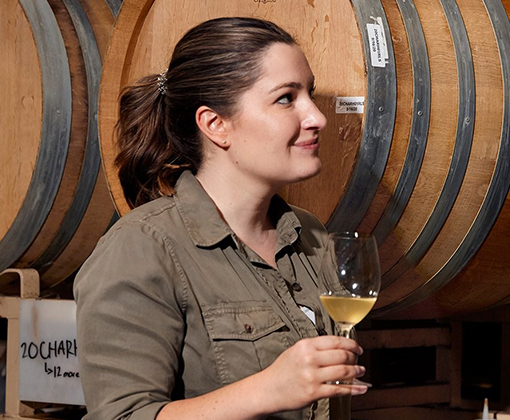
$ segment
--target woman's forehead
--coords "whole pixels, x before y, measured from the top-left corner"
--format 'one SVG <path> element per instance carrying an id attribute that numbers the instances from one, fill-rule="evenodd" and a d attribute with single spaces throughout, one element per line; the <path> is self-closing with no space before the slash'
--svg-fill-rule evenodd
<path id="1" fill-rule="evenodd" d="M 308 88 L 309 84 L 313 84 L 313 75 L 307 60 L 303 53 L 297 46 L 280 43 L 272 45 L 261 57 L 261 75 L 256 84 L 261 88 L 268 90 L 268 93 L 288 84 L 301 85 Z"/>

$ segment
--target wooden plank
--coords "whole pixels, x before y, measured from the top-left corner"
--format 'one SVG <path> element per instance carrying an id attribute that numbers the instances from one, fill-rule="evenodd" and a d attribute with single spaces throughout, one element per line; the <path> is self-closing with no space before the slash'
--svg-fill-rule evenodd
<path id="1" fill-rule="evenodd" d="M 419 407 L 407 407 L 403 408 L 398 408 L 357 411 L 353 412 L 352 420 L 421 420 L 472 420 L 478 417 L 478 413 L 474 411 L 458 410 L 447 408 L 438 409 Z"/>
<path id="2" fill-rule="evenodd" d="M 439 382 L 445 382 L 450 383 L 451 377 L 452 360 L 451 355 L 451 348 L 443 346 L 437 346 L 436 349 L 436 373 L 435 380 Z"/>
<path id="3" fill-rule="evenodd" d="M 509 384 L 510 372 L 510 363 L 508 357 L 510 353 L 510 323 L 502 323 L 502 335 L 501 358 L 501 386 L 500 401 L 509 404 L 510 402 L 510 388 Z M 510 413 L 508 413 L 506 418 L 510 419 Z M 499 413 L 498 416 L 499 419 Z"/>
<path id="4" fill-rule="evenodd" d="M 449 346 L 451 342 L 449 328 L 445 327 L 439 327 L 435 328 L 421 328 L 399 329 L 371 330 L 357 331 L 358 341 L 364 349 L 395 348 L 408 348 L 426 346 Z"/>
<path id="5" fill-rule="evenodd" d="M 352 399 L 352 404 L 353 410 L 363 410 L 379 408 L 400 407 L 408 407 L 416 405 L 447 403 L 450 401 L 450 385 L 446 384 L 439 384 L 437 385 L 430 385 L 401 388 L 373 389 L 369 390 L 367 394 L 362 395 Z"/>
<path id="6" fill-rule="evenodd" d="M 483 311 L 456 317 L 456 319 L 468 322 L 495 322 L 510 323 L 510 305 L 505 305 Z"/>
<path id="7" fill-rule="evenodd" d="M 451 349 L 451 374 L 450 378 L 451 390 L 451 407 L 461 407 L 462 403 L 461 390 L 461 383 L 462 351 L 462 323 L 453 321 L 451 323 L 451 338 L 452 342 Z"/>
<path id="8" fill-rule="evenodd" d="M 6 297 L 2 296 L 0 299 L 0 317 L 9 319 L 17 319 L 19 316 L 19 298 L 10 297 Z"/>
<path id="9" fill-rule="evenodd" d="M 24 404 L 19 401 L 19 395 L 18 391 L 19 387 L 19 319 L 10 318 L 8 322 L 7 354 L 6 377 L 5 412 L 16 416 L 33 415 L 34 411 L 32 408 Z"/>

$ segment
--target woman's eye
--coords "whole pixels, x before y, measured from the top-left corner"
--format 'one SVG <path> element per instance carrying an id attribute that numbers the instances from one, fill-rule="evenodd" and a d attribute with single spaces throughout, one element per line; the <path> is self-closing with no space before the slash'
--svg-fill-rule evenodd
<path id="1" fill-rule="evenodd" d="M 292 94 L 288 93 L 289 94 L 282 95 L 279 99 L 278 97 L 277 103 L 282 104 L 289 104 L 291 103 L 293 98 L 292 99 Z"/>
<path id="2" fill-rule="evenodd" d="M 313 100 L 315 100 L 315 89 L 316 89 L 314 85 L 310 90 L 309 93 L 309 97 Z"/>

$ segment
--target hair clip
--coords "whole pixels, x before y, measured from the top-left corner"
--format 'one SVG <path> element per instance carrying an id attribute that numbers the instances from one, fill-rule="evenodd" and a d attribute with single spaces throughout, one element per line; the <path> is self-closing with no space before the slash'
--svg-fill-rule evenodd
<path id="1" fill-rule="evenodd" d="M 160 94 L 166 94 L 167 90 L 166 81 L 167 83 L 166 71 L 160 73 L 157 79 L 157 84 Z"/>

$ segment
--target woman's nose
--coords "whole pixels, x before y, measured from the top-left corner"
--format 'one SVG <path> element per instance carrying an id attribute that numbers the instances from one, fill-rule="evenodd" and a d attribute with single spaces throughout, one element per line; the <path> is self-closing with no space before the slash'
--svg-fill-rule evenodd
<path id="1" fill-rule="evenodd" d="M 326 126 L 327 120 L 325 116 L 319 109 L 315 103 L 311 99 L 306 110 L 305 116 L 302 122 L 302 128 L 307 129 L 322 130 Z"/>

